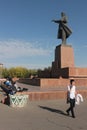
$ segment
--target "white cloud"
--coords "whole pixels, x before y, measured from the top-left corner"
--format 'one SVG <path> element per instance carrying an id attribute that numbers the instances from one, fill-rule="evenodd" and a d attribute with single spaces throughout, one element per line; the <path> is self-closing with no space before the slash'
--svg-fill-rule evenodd
<path id="1" fill-rule="evenodd" d="M 48 49 L 44 49 L 40 47 L 36 47 L 34 43 L 27 42 L 16 40 L 9 40 L 5 41 L 0 41 L 0 59 L 7 58 L 13 58 L 25 56 L 32 56 L 41 55 L 45 56 L 50 54 L 50 51 Z"/>
<path id="2" fill-rule="evenodd" d="M 42 57 L 40 56 L 47 57 L 45 56 L 49 57 L 49 54 L 50 56 L 52 50 L 49 51 L 49 49 L 43 47 L 42 49 L 40 45 L 39 47 L 36 43 L 37 42 L 27 42 L 18 40 L 14 40 L 12 39 L 10 40 L 4 41 L 0 41 L 0 63 L 3 63 L 5 67 L 9 68 L 7 67 L 23 66 L 29 68 L 44 68 L 45 65 L 46 67 L 46 63 L 40 64 L 42 63 L 38 58 L 39 56 Z M 43 57 L 41 60 L 43 61 Z M 36 59 L 37 57 L 37 61 Z M 33 59 L 33 63 L 32 61 Z"/>
<path id="3" fill-rule="evenodd" d="M 36 63 L 37 64 L 29 63 L 20 63 L 22 64 L 15 62 L 16 63 L 10 62 L 6 62 L 2 65 L 5 65 L 3 66 L 7 68 L 14 67 L 19 67 L 17 66 L 21 67 L 19 66 L 31 69 L 41 69 L 39 68 L 43 69 L 44 69 L 44 68 L 49 66 L 49 64 L 44 64 L 46 63 L 42 64 Z"/>

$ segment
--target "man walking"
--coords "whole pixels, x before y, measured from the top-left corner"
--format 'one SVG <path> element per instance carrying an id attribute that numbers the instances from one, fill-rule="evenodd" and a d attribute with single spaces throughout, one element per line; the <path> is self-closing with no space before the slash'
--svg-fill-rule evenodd
<path id="1" fill-rule="evenodd" d="M 70 85 L 68 87 L 68 91 L 70 98 L 70 106 L 66 111 L 69 116 L 70 112 L 71 110 L 72 118 L 75 118 L 74 108 L 75 106 L 75 101 L 76 89 L 75 82 L 72 78 L 72 80 L 70 80 Z"/>

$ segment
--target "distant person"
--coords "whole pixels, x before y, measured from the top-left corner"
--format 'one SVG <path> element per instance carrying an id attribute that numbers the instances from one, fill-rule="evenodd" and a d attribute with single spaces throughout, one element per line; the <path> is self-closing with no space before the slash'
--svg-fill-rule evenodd
<path id="1" fill-rule="evenodd" d="M 75 118 L 74 107 L 75 107 L 75 103 L 76 89 L 75 82 L 72 78 L 70 81 L 70 85 L 68 86 L 68 90 L 67 90 L 69 94 L 70 100 L 70 106 L 66 111 L 69 116 L 71 111 L 71 113 L 73 118 Z"/>
<path id="2" fill-rule="evenodd" d="M 66 44 L 66 39 L 70 36 L 72 32 L 70 28 L 67 26 L 67 21 L 68 23 L 67 18 L 67 17 L 63 11 L 61 14 L 61 19 L 59 20 L 53 20 L 51 21 L 59 24 L 58 34 L 57 37 L 58 39 L 62 39 L 62 44 Z"/>

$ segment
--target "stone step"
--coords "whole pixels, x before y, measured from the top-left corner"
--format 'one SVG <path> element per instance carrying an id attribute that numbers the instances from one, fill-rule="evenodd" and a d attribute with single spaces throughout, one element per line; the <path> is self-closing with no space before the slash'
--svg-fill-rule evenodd
<path id="1" fill-rule="evenodd" d="M 67 92 L 62 90 L 58 91 L 55 91 L 57 90 L 53 91 L 32 91 L 28 92 L 30 91 L 26 92 L 22 92 L 21 94 L 28 94 L 29 96 L 29 101 L 33 101 L 46 100 L 52 100 L 65 99 L 66 102 L 66 96 L 67 98 L 66 93 Z M 87 90 L 79 90 L 76 92 L 80 94 L 84 97 L 82 98 L 87 98 Z"/>

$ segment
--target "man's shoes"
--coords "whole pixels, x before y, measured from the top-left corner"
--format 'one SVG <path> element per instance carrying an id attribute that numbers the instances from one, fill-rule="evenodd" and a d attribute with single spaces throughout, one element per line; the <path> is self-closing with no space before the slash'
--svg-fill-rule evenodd
<path id="1" fill-rule="evenodd" d="M 72 118 L 75 118 L 75 116 L 72 116 Z"/>

